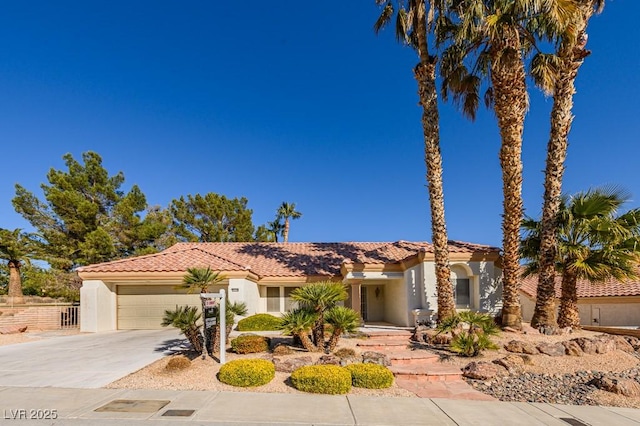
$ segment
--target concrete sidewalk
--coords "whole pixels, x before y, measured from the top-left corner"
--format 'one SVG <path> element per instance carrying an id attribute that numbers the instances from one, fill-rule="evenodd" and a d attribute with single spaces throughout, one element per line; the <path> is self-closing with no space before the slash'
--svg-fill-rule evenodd
<path id="1" fill-rule="evenodd" d="M 315 395 L 307 394 L 273 394 L 240 392 L 93 389 L 1 387 L 0 392 L 0 424 L 57 425 L 178 425 L 191 424 L 214 425 L 401 425 L 592 425 L 640 425 L 640 410 L 591 406 L 566 406 L 551 404 L 468 401 L 437 399 Z M 48 415 L 49 419 L 36 419 Z"/>

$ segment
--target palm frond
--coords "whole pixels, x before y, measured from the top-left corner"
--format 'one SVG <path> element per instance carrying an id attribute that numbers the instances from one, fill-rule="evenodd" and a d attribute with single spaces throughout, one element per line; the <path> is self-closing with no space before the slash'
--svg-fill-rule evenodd
<path id="1" fill-rule="evenodd" d="M 557 56 L 553 54 L 538 53 L 532 58 L 530 72 L 535 84 L 548 96 L 553 95 L 556 81 L 557 80 L 562 63 L 561 59 Z"/>
<path id="2" fill-rule="evenodd" d="M 392 17 L 393 17 L 394 11 L 393 5 L 391 1 L 388 1 L 384 7 L 380 15 L 372 27 L 376 35 L 390 22 Z M 385 1 L 377 0 L 376 1 L 377 4 L 382 5 Z"/>

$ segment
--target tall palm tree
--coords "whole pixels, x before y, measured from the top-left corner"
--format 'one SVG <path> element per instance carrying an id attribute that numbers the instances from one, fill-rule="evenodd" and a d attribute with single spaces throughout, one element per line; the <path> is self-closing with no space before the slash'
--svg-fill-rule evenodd
<path id="1" fill-rule="evenodd" d="M 600 13 L 604 6 L 604 0 L 577 0 L 577 7 L 572 16 L 571 25 L 566 25 L 559 30 L 554 26 L 540 26 L 541 34 L 556 41 L 556 53 L 552 55 L 539 53 L 532 60 L 532 74 L 536 83 L 547 94 L 553 95 L 553 105 L 551 113 L 551 127 L 547 150 L 541 225 L 538 285 L 535 311 L 531 322 L 532 326 L 555 326 L 555 291 L 554 287 L 555 277 L 556 239 L 557 226 L 556 219 L 559 211 L 565 160 L 567 155 L 568 137 L 572 123 L 573 96 L 575 92 L 575 80 L 585 57 L 591 53 L 586 49 L 587 34 L 586 30 L 589 20 L 594 13 Z"/>
<path id="2" fill-rule="evenodd" d="M 636 278 L 638 273 L 637 264 L 640 257 L 640 209 L 633 209 L 621 215 L 616 215 L 619 208 L 630 199 L 627 193 L 617 188 L 601 188 L 579 193 L 570 198 L 562 197 L 558 214 L 556 218 L 557 226 L 554 269 L 562 274 L 561 301 L 557 324 L 562 327 L 580 328 L 580 321 L 577 303 L 577 280 L 582 279 L 594 282 L 601 282 L 611 278 L 621 280 Z M 527 275 L 539 273 L 540 267 L 542 223 L 529 218 L 522 223 L 526 234 L 522 244 L 523 256 L 529 260 L 524 272 Z M 553 315 L 555 324 L 555 298 L 554 296 Z"/>
<path id="3" fill-rule="evenodd" d="M 175 287 L 186 289 L 188 293 L 198 292 L 207 294 L 208 288 L 221 283 L 227 278 L 218 272 L 213 272 L 210 267 L 206 268 L 188 268 L 187 273 L 183 278 L 182 284 Z M 213 340 L 211 336 L 211 330 L 205 327 L 205 346 L 203 351 L 203 356 L 207 355 L 204 352 L 210 347 Z M 205 300 L 201 298 L 202 310 L 203 318 L 205 311 Z"/>
<path id="4" fill-rule="evenodd" d="M 9 269 L 8 302 L 18 304 L 24 303 L 24 298 L 22 290 L 22 283 L 20 269 L 25 262 L 27 263 L 37 255 L 36 243 L 33 236 L 22 232 L 20 228 L 12 231 L 5 229 L 0 229 L 0 259 L 5 260 Z"/>
<path id="5" fill-rule="evenodd" d="M 521 307 L 519 301 L 519 261 L 520 229 L 523 213 L 522 190 L 522 139 L 525 115 L 528 107 L 524 54 L 530 49 L 533 38 L 527 27 L 531 19 L 541 14 L 560 21 L 567 15 L 562 7 L 571 2 L 542 2 L 538 0 L 469 0 L 454 2 L 449 9 L 449 17 L 442 34 L 453 42 L 443 53 L 443 63 L 441 69 L 443 77 L 443 98 L 451 91 L 454 102 L 461 106 L 463 113 L 473 119 L 479 104 L 479 89 L 484 76 L 489 86 L 484 98 L 486 105 L 492 107 L 497 118 L 501 139 L 499 158 L 502 171 L 503 191 L 503 217 L 502 221 L 503 241 L 503 302 L 502 325 L 519 329 L 522 325 Z M 471 67 L 465 66 L 469 62 L 473 63 Z"/>
<path id="6" fill-rule="evenodd" d="M 429 34 L 435 31 L 435 24 L 440 15 L 448 0 L 421 0 L 395 1 L 375 0 L 378 5 L 384 5 L 380 16 L 374 25 L 374 31 L 377 33 L 389 23 L 396 14 L 396 39 L 415 48 L 420 62 L 414 67 L 414 76 L 418 85 L 419 102 L 423 109 L 422 120 L 427 185 L 430 204 L 432 239 L 437 283 L 438 319 L 440 321 L 455 314 L 455 306 L 451 276 L 445 215 L 439 128 L 439 114 L 436 83 L 436 68 L 438 56 L 429 51 Z"/>
<path id="7" fill-rule="evenodd" d="M 276 217 L 273 221 L 267 223 L 267 231 L 272 235 L 275 242 L 278 242 L 278 236 L 283 234 L 284 230 L 284 225 L 281 220 L 280 217 Z"/>
<path id="8" fill-rule="evenodd" d="M 284 228 L 282 232 L 284 242 L 287 243 L 289 234 L 290 224 L 290 219 L 294 220 L 298 219 L 302 216 L 302 212 L 296 211 L 295 203 L 291 203 L 283 202 L 277 211 L 277 217 L 276 219 L 278 222 L 282 219 L 284 219 Z"/>
<path id="9" fill-rule="evenodd" d="M 343 284 L 334 282 L 325 281 L 314 283 L 295 289 L 291 294 L 291 298 L 300 303 L 300 306 L 310 310 L 316 314 L 316 320 L 313 329 L 313 343 L 319 348 L 323 348 L 324 340 L 324 326 L 325 320 L 324 316 L 326 311 L 334 307 L 337 303 L 348 299 L 348 294 Z"/>

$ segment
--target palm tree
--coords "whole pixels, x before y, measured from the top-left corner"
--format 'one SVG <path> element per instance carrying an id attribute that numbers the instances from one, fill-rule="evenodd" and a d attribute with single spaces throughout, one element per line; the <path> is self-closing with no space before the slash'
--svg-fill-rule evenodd
<path id="1" fill-rule="evenodd" d="M 295 210 L 295 203 L 291 203 L 283 202 L 281 206 L 278 208 L 276 220 L 279 222 L 282 219 L 284 219 L 284 228 L 282 232 L 284 242 L 287 243 L 289 234 L 290 224 L 290 219 L 299 219 L 303 214 Z"/>
<path id="2" fill-rule="evenodd" d="M 520 228 L 523 214 L 522 189 L 522 139 L 525 115 L 528 107 L 524 53 L 530 49 L 533 36 L 526 28 L 532 18 L 544 14 L 559 27 L 566 14 L 564 7 L 572 2 L 541 2 L 537 0 L 471 0 L 456 2 L 448 9 L 450 13 L 443 30 L 443 36 L 453 41 L 443 54 L 441 71 L 443 76 L 443 98 L 452 93 L 453 101 L 459 105 L 465 115 L 473 119 L 479 104 L 479 90 L 483 77 L 487 77 L 489 87 L 484 97 L 486 106 L 491 106 L 496 115 L 501 138 L 500 159 L 503 184 L 503 218 L 502 222 L 503 240 L 503 296 L 502 325 L 518 329 L 522 327 L 522 317 L 519 299 L 520 260 L 519 256 Z M 465 65 L 468 61 L 473 61 L 470 68 Z"/>
<path id="3" fill-rule="evenodd" d="M 333 327 L 333 331 L 328 343 L 328 350 L 332 353 L 335 349 L 340 337 L 344 333 L 353 333 L 360 325 L 360 317 L 358 313 L 352 309 L 341 306 L 335 306 L 327 311 L 325 318 L 327 323 Z"/>
<path id="4" fill-rule="evenodd" d="M 8 302 L 18 304 L 24 303 L 24 298 L 22 290 L 21 269 L 23 263 L 27 263 L 37 255 L 36 243 L 33 236 L 22 232 L 20 228 L 12 231 L 5 229 L 0 229 L 0 259 L 7 261 L 7 265 L 9 269 Z"/>
<path id="5" fill-rule="evenodd" d="M 201 325 L 197 323 L 200 319 L 201 315 L 196 307 L 190 306 L 176 306 L 176 310 L 166 310 L 161 324 L 163 327 L 172 326 L 179 329 L 182 333 L 188 339 L 194 350 L 200 354 L 203 350 L 203 337 L 200 331 Z"/>
<path id="6" fill-rule="evenodd" d="M 198 291 L 201 293 L 206 293 L 211 286 L 218 285 L 227 278 L 218 272 L 214 272 L 208 267 L 206 268 L 188 268 L 187 273 L 183 278 L 182 284 L 176 287 L 177 288 L 187 289 L 188 294 Z M 210 335 L 210 331 L 205 325 L 205 349 L 211 347 L 212 340 Z M 205 314 L 205 300 L 201 297 L 202 309 L 201 313 Z M 205 356 L 204 351 L 202 356 Z"/>
<path id="7" fill-rule="evenodd" d="M 313 329 L 313 342 L 318 348 L 322 348 L 324 343 L 324 324 L 325 322 L 324 315 L 326 311 L 334 307 L 337 303 L 348 299 L 348 294 L 343 284 L 327 281 L 310 284 L 296 289 L 291 294 L 292 299 L 300 303 L 300 306 L 310 310 L 316 314 L 316 320 Z"/>
<path id="8" fill-rule="evenodd" d="M 587 37 L 586 31 L 588 22 L 594 12 L 600 13 L 604 6 L 604 0 L 579 0 L 571 24 L 565 26 L 558 35 L 554 25 L 549 28 L 542 26 L 543 35 L 556 39 L 556 55 L 549 55 L 540 53 L 535 56 L 532 62 L 532 74 L 536 83 L 545 93 L 553 95 L 553 105 L 551 113 L 551 127 L 547 150 L 541 225 L 538 285 L 535 311 L 531 323 L 534 327 L 543 326 L 555 326 L 555 270 L 554 266 L 556 255 L 555 249 L 557 228 L 556 219 L 559 211 L 565 160 L 567 155 L 568 137 L 572 123 L 573 96 L 575 92 L 575 80 L 585 57 L 591 53 L 585 49 Z"/>
<path id="9" fill-rule="evenodd" d="M 438 57 L 429 51 L 429 34 L 435 30 L 433 17 L 428 19 L 426 2 L 429 6 L 429 12 L 440 18 L 443 9 L 448 1 L 440 0 L 425 1 L 419 0 L 397 1 L 398 7 L 394 7 L 394 1 L 376 0 L 377 4 L 384 5 L 382 12 L 374 26 L 374 31 L 377 33 L 390 22 L 394 14 L 396 14 L 396 39 L 415 48 L 420 62 L 414 67 L 414 76 L 418 85 L 419 102 L 423 109 L 422 120 L 426 169 L 426 176 L 430 205 L 432 237 L 437 284 L 438 316 L 439 321 L 455 314 L 455 304 L 452 287 L 444 203 L 442 171 L 442 158 L 440 148 L 439 121 L 436 81 L 436 68 Z"/>
<path id="10" fill-rule="evenodd" d="M 284 225 L 281 221 L 280 217 L 276 217 L 273 221 L 267 223 L 267 231 L 272 235 L 275 242 L 278 242 L 278 236 L 283 234 L 284 230 Z"/>
<path id="11" fill-rule="evenodd" d="M 312 330 L 316 321 L 317 317 L 316 313 L 306 308 L 298 308 L 284 314 L 278 327 L 286 335 L 290 335 L 297 336 L 306 350 L 310 352 L 316 352 L 322 348 L 315 345 L 309 337 L 309 334 Z"/>
<path id="12" fill-rule="evenodd" d="M 622 280 L 638 277 L 637 263 L 640 258 L 640 209 L 634 209 L 617 216 L 618 209 L 629 200 L 628 194 L 618 188 L 601 188 L 579 193 L 570 198 L 562 197 L 558 214 L 556 218 L 557 226 L 554 268 L 562 274 L 562 289 L 560 309 L 557 324 L 561 327 L 580 328 L 580 321 L 577 303 L 577 280 L 582 279 L 594 282 L 601 282 L 611 278 Z M 542 223 L 529 218 L 522 223 L 526 234 L 522 244 L 523 257 L 530 259 L 523 274 L 528 275 L 539 272 L 540 250 Z M 555 296 L 554 298 L 553 312 L 555 324 Z"/>

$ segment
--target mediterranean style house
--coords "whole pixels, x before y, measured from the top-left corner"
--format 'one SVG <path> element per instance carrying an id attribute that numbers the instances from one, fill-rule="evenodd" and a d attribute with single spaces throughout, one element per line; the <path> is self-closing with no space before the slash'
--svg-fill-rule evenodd
<path id="1" fill-rule="evenodd" d="M 224 276 L 226 281 L 208 291 L 217 292 L 224 287 L 230 301 L 245 302 L 249 314 L 262 313 L 280 314 L 292 308 L 291 291 L 312 282 L 330 280 L 344 283 L 350 296 L 344 304 L 358 311 L 365 323 L 384 323 L 401 326 L 412 326 L 418 321 L 429 320 L 437 310 L 436 280 L 432 245 L 424 242 L 391 242 L 295 243 L 179 243 L 159 253 L 81 267 L 78 272 L 83 281 L 81 292 L 81 331 L 96 332 L 123 329 L 159 329 L 164 311 L 185 304 L 200 306 L 199 296 L 177 288 L 189 268 L 208 267 Z M 501 276 L 499 248 L 455 241 L 449 241 L 449 249 L 457 309 L 468 309 L 497 314 L 501 308 Z"/>
<path id="2" fill-rule="evenodd" d="M 613 326 L 634 327 L 640 327 L 640 280 L 634 280 L 626 282 L 620 282 L 612 279 L 602 283 L 592 283 L 586 280 L 578 280 L 577 286 L 578 304 L 581 326 L 594 326 L 609 327 Z M 520 295 L 523 317 L 524 321 L 531 321 L 535 307 L 538 278 L 537 274 L 523 278 Z M 560 307 L 561 285 L 561 276 L 557 275 L 555 284 L 556 298 L 556 306 Z"/>

